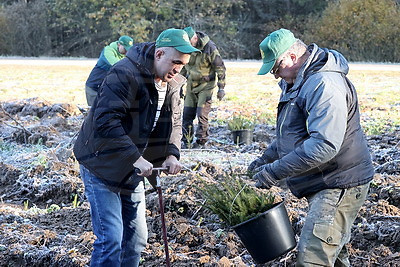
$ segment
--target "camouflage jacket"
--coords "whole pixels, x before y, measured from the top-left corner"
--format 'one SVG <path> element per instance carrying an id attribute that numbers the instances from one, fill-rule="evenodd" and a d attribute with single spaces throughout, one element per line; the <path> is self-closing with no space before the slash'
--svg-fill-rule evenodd
<path id="1" fill-rule="evenodd" d="M 188 86 L 192 91 L 197 92 L 204 90 L 209 90 L 214 88 L 217 83 L 219 89 L 224 89 L 225 85 L 225 76 L 226 68 L 215 43 L 211 40 L 210 40 L 209 36 L 201 32 L 195 32 L 199 38 L 198 44 L 196 46 L 197 49 L 201 50 L 202 53 L 192 53 L 189 63 L 185 67 L 182 71 L 181 74 L 188 78 Z"/>

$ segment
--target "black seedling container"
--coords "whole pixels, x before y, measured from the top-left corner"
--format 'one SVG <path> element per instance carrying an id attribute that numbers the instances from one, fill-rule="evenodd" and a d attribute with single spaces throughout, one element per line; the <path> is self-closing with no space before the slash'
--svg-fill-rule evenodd
<path id="1" fill-rule="evenodd" d="M 253 130 L 247 129 L 243 129 L 245 130 L 236 130 L 232 131 L 232 138 L 235 144 L 239 145 L 242 144 L 249 145 L 252 143 L 253 139 Z"/>
<path id="2" fill-rule="evenodd" d="M 270 209 L 263 213 L 253 218 L 232 227 L 233 228 L 256 263 L 262 264 L 272 260 L 292 250 L 296 245 L 296 243 L 293 230 L 283 201 L 276 204 Z"/>

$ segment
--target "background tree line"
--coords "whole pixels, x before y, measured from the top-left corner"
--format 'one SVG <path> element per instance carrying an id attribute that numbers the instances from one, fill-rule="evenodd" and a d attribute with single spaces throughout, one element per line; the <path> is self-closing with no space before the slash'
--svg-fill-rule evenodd
<path id="1" fill-rule="evenodd" d="M 0 55 L 41 56 L 70 56 L 97 57 L 104 46 L 117 39 L 121 35 L 131 35 L 136 42 L 154 41 L 162 30 L 173 27 L 180 28 L 191 26 L 198 30 L 206 32 L 219 47 L 223 57 L 233 59 L 259 59 L 260 55 L 258 46 L 268 33 L 282 27 L 292 30 L 296 35 L 307 43 L 315 42 L 319 45 L 339 50 L 351 61 L 379 61 L 400 62 L 400 15 L 399 0 L 233 0 L 204 0 L 200 1 L 182 0 L 10 0 L 2 0 L 0 7 Z"/>

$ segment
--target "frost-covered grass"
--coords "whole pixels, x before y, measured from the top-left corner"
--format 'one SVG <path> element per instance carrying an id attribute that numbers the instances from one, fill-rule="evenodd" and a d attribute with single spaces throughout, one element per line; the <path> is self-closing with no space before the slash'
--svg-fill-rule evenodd
<path id="1" fill-rule="evenodd" d="M 14 142 L 10 142 L 4 141 L 0 138 L 0 162 L 6 164 L 10 164 L 18 166 L 22 169 L 39 166 L 47 167 L 49 160 L 47 152 L 50 149 L 45 146 L 38 144 L 34 145 L 28 144 L 19 144 Z"/>
<path id="2" fill-rule="evenodd" d="M 5 58 L 0 58 L 0 101 L 6 101 L 36 97 L 40 99 L 55 103 L 69 103 L 84 106 L 86 105 L 84 88 L 86 80 L 96 60 L 45 59 L 9 60 Z M 276 108 L 280 92 L 277 82 L 271 75 L 256 76 L 261 63 L 256 61 L 230 61 L 225 63 L 227 68 L 226 91 L 226 98 L 222 101 L 215 100 L 210 117 L 212 121 L 221 124 L 235 113 L 256 118 L 263 123 L 274 123 Z M 400 125 L 400 95 L 399 90 L 400 66 L 396 64 L 391 65 L 373 64 L 362 64 L 358 63 L 350 65 L 349 77 L 356 87 L 358 92 L 362 114 L 363 126 L 368 134 L 375 134 L 394 129 Z"/>

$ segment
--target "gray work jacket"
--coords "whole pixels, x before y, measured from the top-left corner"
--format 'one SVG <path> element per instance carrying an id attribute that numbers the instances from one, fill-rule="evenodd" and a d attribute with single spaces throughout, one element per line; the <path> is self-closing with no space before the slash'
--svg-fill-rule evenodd
<path id="1" fill-rule="evenodd" d="M 292 193 L 298 197 L 306 196 L 327 188 L 348 188 L 367 183 L 372 179 L 374 171 L 364 135 L 360 123 L 359 106 L 355 89 L 346 76 L 349 68 L 346 59 L 337 51 L 319 48 L 316 44 L 312 44 L 308 48 L 311 54 L 301 68 L 292 87 L 283 80 L 279 84 L 282 90 L 278 108 L 276 133 L 277 137 L 264 153 L 264 157 L 270 164 L 272 175 L 279 179 L 287 179 L 287 183 Z"/>

